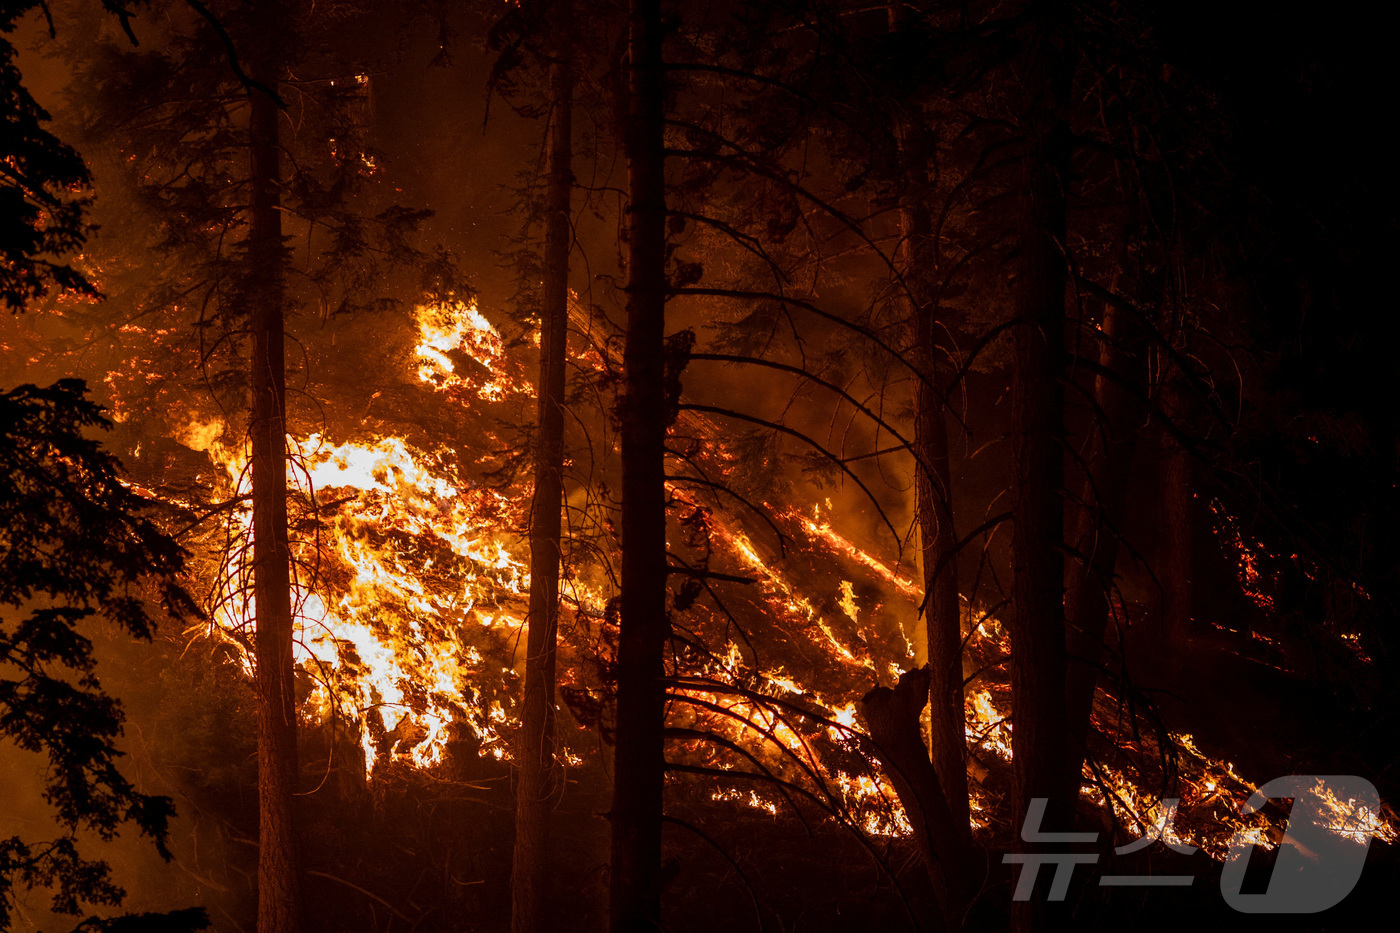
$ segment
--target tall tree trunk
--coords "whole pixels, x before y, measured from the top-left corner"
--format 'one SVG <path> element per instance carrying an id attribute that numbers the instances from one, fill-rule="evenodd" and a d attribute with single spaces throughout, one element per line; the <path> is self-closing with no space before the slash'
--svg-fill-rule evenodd
<path id="1" fill-rule="evenodd" d="M 1057 830 L 1071 821 L 1073 800 L 1064 786 L 1066 650 L 1063 598 L 1064 574 L 1063 468 L 1062 451 L 1065 360 L 1066 214 L 1069 138 L 1066 116 L 1071 75 L 1066 44 L 1068 10 L 1064 0 L 1032 0 L 1021 85 L 1025 90 L 1021 120 L 1026 136 L 1022 165 L 1022 201 L 1017 243 L 1019 258 L 1013 298 L 1019 326 L 1015 329 L 1013 393 L 1013 596 L 1015 609 L 1010 626 L 1013 737 L 1014 811 L 1019 822 L 1033 798 L 1048 798 L 1044 827 Z M 1013 902 L 1012 925 L 1015 930 L 1036 929 L 1042 901 Z M 1022 850 L 1038 848 L 1017 840 Z"/>
<path id="2" fill-rule="evenodd" d="M 938 805 L 949 814 L 948 832 L 940 839 L 936 834 L 926 837 L 944 844 L 937 856 L 948 872 L 944 914 L 950 929 L 959 930 L 969 898 L 974 861 L 968 796 L 961 615 L 947 420 L 940 378 L 937 307 L 933 285 L 937 257 L 933 245 L 929 172 L 935 146 L 921 104 L 913 103 L 913 113 L 898 117 L 901 162 L 906 167 L 900 214 L 904 248 L 900 268 L 908 294 L 907 314 L 913 338 L 914 362 L 921 377 L 916 388 L 914 444 L 916 508 L 924 589 L 924 608 L 915 639 L 916 660 L 928 665 L 929 757 L 937 779 L 935 784 L 942 798 Z M 886 5 L 889 29 L 893 34 L 905 26 L 906 4 L 892 0 Z"/>
<path id="3" fill-rule="evenodd" d="M 617 717 L 612 830 L 610 927 L 613 933 L 649 933 L 659 928 L 661 827 L 664 769 L 663 722 L 664 718 L 663 651 L 669 628 L 667 609 L 664 464 L 666 409 L 664 397 L 665 219 L 664 134 L 665 85 L 659 0 L 631 0 L 629 20 L 629 101 L 624 143 L 628 167 L 627 249 L 628 292 L 623 395 L 621 402 L 622 502 L 621 628 L 618 659 Z"/>
<path id="4" fill-rule="evenodd" d="M 250 74 L 264 86 L 250 90 L 250 225 L 246 248 L 249 273 L 250 324 L 253 344 L 250 367 L 253 510 L 253 568 L 258 707 L 259 816 L 258 933 L 296 933 L 299 929 L 299 879 L 293 801 L 298 772 L 296 706 L 293 659 L 293 628 L 288 535 L 284 328 L 284 262 L 280 204 L 279 103 L 272 94 L 283 71 L 277 47 L 280 16 L 277 0 L 260 0 L 258 19 L 268 31 L 250 62 Z"/>
<path id="5" fill-rule="evenodd" d="M 930 674 L 930 752 L 963 853 L 971 849 L 970 815 L 967 790 L 965 721 L 963 688 L 961 613 L 956 556 L 957 540 L 953 518 L 947 421 L 938 376 L 935 310 L 928 281 L 933 261 L 929 244 L 931 229 L 928 204 L 909 204 L 902 213 L 909 260 L 903 269 L 913 299 L 911 303 L 917 368 L 923 377 L 917 387 L 915 420 L 916 498 L 925 599 L 922 624 Z"/>
<path id="6" fill-rule="evenodd" d="M 545 276 L 542 299 L 538 417 L 530 540 L 531 577 L 524 693 L 519 752 L 512 882 L 512 933 L 544 933 L 547 890 L 545 869 L 549 848 L 549 808 L 558 787 L 554 745 L 556 636 L 558 625 L 564 419 L 568 310 L 569 255 L 572 238 L 570 207 L 572 184 L 572 69 L 571 0 L 560 0 L 552 22 L 558 38 L 550 76 L 552 107 L 548 157 L 549 163 L 545 243 Z"/>
<path id="7" fill-rule="evenodd" d="M 1082 561 L 1071 573 L 1066 598 L 1068 638 L 1067 726 L 1070 738 L 1067 782 L 1075 787 L 1085 754 L 1098 671 L 1105 657 L 1104 641 L 1111 610 L 1110 594 L 1119 550 L 1119 539 L 1126 512 L 1128 478 L 1143 413 L 1138 398 L 1146 386 L 1146 329 L 1133 313 L 1109 303 L 1104 309 L 1098 358 L 1102 371 L 1096 378 L 1094 395 L 1098 412 L 1086 458 L 1087 472 L 1074 542 Z"/>

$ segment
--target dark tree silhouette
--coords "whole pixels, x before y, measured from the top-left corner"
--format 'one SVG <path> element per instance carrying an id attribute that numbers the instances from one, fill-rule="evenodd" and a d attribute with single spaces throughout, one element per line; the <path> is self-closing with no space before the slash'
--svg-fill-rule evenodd
<path id="1" fill-rule="evenodd" d="M 665 84 L 662 57 L 662 16 L 658 0 L 633 0 L 630 6 L 628 81 L 629 103 L 624 144 L 628 168 L 627 242 L 628 293 L 623 395 L 621 399 L 622 517 L 621 628 L 618 653 L 617 735 L 612 822 L 611 929 L 615 933 L 641 933 L 660 926 L 662 796 L 664 772 L 664 720 L 663 653 L 669 627 L 667 600 L 666 493 L 664 483 L 666 416 L 664 352 L 666 289 L 666 198 L 664 138 Z"/>
<path id="2" fill-rule="evenodd" d="M 1014 288 L 1015 330 L 1013 379 L 1013 614 L 1010 626 L 1014 766 L 1013 814 L 1024 814 L 1035 798 L 1049 798 L 1048 825 L 1063 826 L 1072 818 L 1074 799 L 1063 785 L 1066 727 L 1066 644 L 1063 602 L 1063 464 L 1065 341 L 1065 288 L 1067 273 L 1063 257 L 1070 141 L 1066 112 L 1072 68 L 1066 54 L 1068 6 L 1054 0 L 1029 5 L 1021 109 L 1024 133 L 1016 246 L 1019 253 Z M 1039 902 L 1013 902 L 1012 930 L 1040 929 Z"/>
<path id="3" fill-rule="evenodd" d="M 16 836 L 0 841 L 0 928 L 8 929 L 17 897 L 33 888 L 49 889 L 55 912 L 79 916 L 92 905 L 119 906 L 124 896 L 105 862 L 83 857 L 77 846 L 80 831 L 112 840 L 125 824 L 134 824 L 168 860 L 168 823 L 175 810 L 169 798 L 141 793 L 118 769 L 123 716 L 120 704 L 101 689 L 91 642 L 81 630 L 93 619 L 106 619 L 137 639 L 151 638 L 154 600 L 178 616 L 194 606 L 177 581 L 186 553 L 141 512 L 151 503 L 122 483 L 119 464 L 90 436 L 92 429 L 111 427 L 81 380 L 65 379 L 46 389 L 25 384 L 0 395 L 0 735 L 48 761 L 43 787 L 60 835 L 38 842 Z M 15 312 L 55 288 L 95 294 L 85 277 L 60 258 L 84 242 L 86 199 L 78 194 L 89 178 L 80 156 L 41 126 L 48 116 L 23 86 L 12 44 L 0 37 L 0 118 L 6 127 L 0 150 L 0 297 Z M 190 930 L 208 926 L 202 909 L 120 920 L 87 919 L 80 929 L 114 929 L 144 922 L 143 929 Z M 0 10 L 0 36 L 12 33 L 19 19 L 39 5 L 19 3 Z"/>
<path id="4" fill-rule="evenodd" d="M 57 258 L 80 247 L 84 240 L 86 198 L 72 193 L 86 188 L 90 176 L 79 154 L 42 126 L 50 117 L 22 84 L 14 46 L 5 38 L 15 30 L 21 19 L 41 5 L 22 2 L 6 4 L 0 11 L 0 109 L 5 127 L 0 143 L 0 260 L 0 299 L 10 311 L 18 311 L 29 301 L 44 297 L 53 288 L 70 289 L 94 295 L 94 289 L 81 272 Z"/>
<path id="5" fill-rule="evenodd" d="M 173 805 L 169 798 L 140 793 L 118 768 L 123 717 L 120 703 L 104 693 L 96 673 L 92 642 L 81 631 L 91 620 L 104 618 L 138 639 L 149 640 L 153 629 L 152 598 L 174 614 L 194 610 L 191 601 L 174 580 L 183 568 L 184 551 L 140 512 L 151 504 L 121 483 L 119 464 L 85 433 L 110 426 L 80 380 L 69 379 L 45 389 L 25 384 L 0 396 L 0 607 L 0 734 L 26 751 L 44 755 L 48 765 L 43 791 L 62 835 L 40 842 L 13 837 L 0 841 L 0 927 L 8 928 L 16 898 L 29 888 L 50 888 L 55 912 L 77 915 L 92 905 L 118 906 L 124 896 L 105 863 L 80 855 L 77 834 L 88 830 L 107 840 L 115 837 L 123 824 L 132 823 L 169 859 L 166 842 Z M 206 926 L 201 910 L 166 919 L 184 930 Z"/>
<path id="6" fill-rule="evenodd" d="M 287 262 L 282 233 L 279 122 L 282 116 L 274 89 L 285 74 L 282 49 L 285 9 L 277 2 L 263 2 L 254 13 L 264 29 L 250 63 L 259 86 L 249 88 L 250 224 L 245 244 L 250 274 L 243 287 L 252 337 L 250 365 L 250 420 L 253 520 L 253 568 L 257 654 L 259 782 L 259 886 L 258 928 L 261 933 L 295 933 L 299 928 L 299 879 L 293 799 L 297 781 L 297 706 L 294 681 L 291 557 L 288 539 L 285 353 L 285 269 Z"/>
<path id="7" fill-rule="evenodd" d="M 572 0 L 549 3 L 552 62 L 549 69 L 550 116 L 548 142 L 548 176 L 545 209 L 544 281 L 542 290 L 537 433 L 535 440 L 534 488 L 530 524 L 530 585 L 527 654 L 518 756 L 519 774 L 516 791 L 516 826 L 512 879 L 512 930 L 516 933 L 536 933 L 548 928 L 545 920 L 549 889 L 545 874 L 549 852 L 549 812 L 560 786 L 555 760 L 556 666 L 559 608 L 564 455 L 566 373 L 569 313 L 569 257 L 573 236 L 571 220 L 573 75 Z"/>
<path id="8" fill-rule="evenodd" d="M 296 346 L 297 313 L 318 305 L 327 316 L 400 305 L 380 295 L 389 273 L 423 268 L 407 237 L 427 213 L 389 205 L 367 217 L 372 160 L 362 148 L 368 105 L 368 79 L 358 70 L 348 82 L 341 75 L 356 65 L 330 56 L 332 16 L 318 16 L 314 4 L 189 4 L 201 18 L 171 14 L 151 26 L 158 39 L 137 52 L 101 44 L 75 52 L 85 97 L 85 126 L 93 146 L 133 153 L 124 170 L 112 174 L 142 212 L 140 235 L 159 234 L 155 247 L 182 258 L 155 272 L 142 267 L 122 295 L 139 315 L 152 314 L 182 330 L 194 322 L 203 335 L 199 356 L 175 379 L 201 376 L 214 401 L 247 411 L 253 520 L 251 542 L 235 563 L 251 572 L 259 738 L 259 930 L 286 933 L 299 928 L 301 856 L 295 795 L 300 774 L 292 579 L 307 568 L 294 564 L 289 497 L 287 434 L 301 420 L 288 412 L 287 348 Z M 300 137 L 288 129 L 284 102 L 293 93 L 300 105 Z M 293 264 L 294 254 L 312 260 Z"/>

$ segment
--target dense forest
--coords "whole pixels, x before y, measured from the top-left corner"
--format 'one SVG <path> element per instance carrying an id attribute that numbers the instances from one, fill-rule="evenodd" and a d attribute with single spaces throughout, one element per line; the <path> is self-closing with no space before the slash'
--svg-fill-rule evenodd
<path id="1" fill-rule="evenodd" d="M 1385 910 L 1398 877 L 1400 698 L 1400 383 L 1384 336 L 1400 199 L 1378 103 L 1397 92 L 1384 34 L 1330 10 L 1291 20 L 1277 6 L 1148 0 L 758 0 L 715 4 L 665 0 L 10 0 L 0 13 L 0 774 L 0 930 L 250 933 L 456 931 L 954 931 L 1207 928 L 1356 929 Z"/>

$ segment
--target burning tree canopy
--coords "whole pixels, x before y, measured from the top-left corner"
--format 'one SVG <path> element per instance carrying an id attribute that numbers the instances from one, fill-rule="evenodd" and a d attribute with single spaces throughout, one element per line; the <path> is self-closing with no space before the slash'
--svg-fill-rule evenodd
<path id="1" fill-rule="evenodd" d="M 73 926 L 88 902 L 138 914 L 81 924 L 190 923 L 206 908 L 215 929 L 1057 929 L 1152 914 L 1154 925 L 1231 919 L 1229 877 L 1369 856 L 1359 889 L 1322 917 L 1345 922 L 1393 867 L 1393 388 L 1362 309 L 1366 262 L 1393 235 L 1393 192 L 1374 183 L 1374 225 L 1253 163 L 1275 136 L 1251 109 L 1253 52 L 1223 66 L 1180 13 L 1148 4 L 58 3 L 2 14 L 6 447 L 0 561 L 11 570 L 0 620 L 0 723 L 23 752 L 50 751 L 49 772 L 31 778 L 33 759 L 5 759 L 17 790 L 0 849 L 0 910 L 11 927 Z M 1323 77 L 1278 91 L 1315 116 L 1349 72 L 1321 45 L 1298 45 L 1296 61 Z M 1311 806 L 1243 805 L 1285 774 L 1314 775 Z M 145 647 L 92 624 L 148 638 L 155 584 L 194 598 Z M 113 840 L 124 817 L 162 844 L 174 861 L 158 864 Z M 1081 866 L 1029 891 L 1030 865 L 1068 853 Z M 34 719 L 34 676 L 66 698 Z"/>

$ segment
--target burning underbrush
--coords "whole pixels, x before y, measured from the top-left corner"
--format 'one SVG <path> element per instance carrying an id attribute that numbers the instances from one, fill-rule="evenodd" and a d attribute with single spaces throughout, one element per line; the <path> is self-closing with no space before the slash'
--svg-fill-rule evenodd
<path id="1" fill-rule="evenodd" d="M 517 718 L 528 585 L 526 531 L 530 491 L 520 472 L 497 470 L 511 430 L 533 407 L 533 391 L 524 366 L 486 317 L 469 303 L 421 308 L 409 356 L 392 387 L 365 394 L 376 417 L 327 424 L 321 432 L 290 438 L 298 665 L 305 719 L 353 737 L 368 776 L 390 765 L 431 771 L 443 765 L 455 738 L 467 735 L 480 754 L 508 762 Z M 922 591 L 915 566 L 869 544 L 826 503 L 804 507 L 723 496 L 718 488 L 738 482 L 737 457 L 716 439 L 727 435 L 702 415 L 685 413 L 672 433 L 685 465 L 671 482 L 675 642 L 670 655 L 669 759 L 673 784 L 703 787 L 711 800 L 773 818 L 817 811 L 874 838 L 908 836 L 909 821 L 863 730 L 860 697 L 916 666 L 914 636 Z M 1236 830 L 1266 846 L 1278 843 L 1282 813 L 1237 814 L 1259 778 L 1201 750 L 1191 735 L 1172 732 L 1110 691 L 1100 691 L 1082 800 L 1120 840 L 1151 834 L 1223 857 Z M 249 552 L 251 525 L 246 458 L 236 427 L 203 410 L 174 430 L 184 456 L 207 458 L 196 479 L 179 490 L 142 479 L 179 514 L 211 612 L 202 636 L 226 645 L 246 674 L 253 670 Z M 575 722 L 562 730 L 561 755 L 589 767 L 588 727 L 606 732 L 616 626 L 607 519 L 597 518 L 566 557 L 559 680 Z M 1017 827 L 1009 806 L 1011 741 L 1007 635 L 992 604 L 964 604 L 966 729 L 972 826 L 990 844 L 1007 840 Z M 430 402 L 456 411 L 452 437 L 394 425 Z M 1394 842 L 1393 820 L 1337 802 L 1337 822 Z M 594 464 L 572 502 L 610 504 L 607 464 Z M 615 366 L 599 343 L 577 359 L 580 381 L 603 378 Z"/>
<path id="2" fill-rule="evenodd" d="M 806 509 L 764 502 L 743 510 L 712 490 L 734 478 L 736 458 L 713 440 L 724 434 L 703 415 L 686 412 L 674 432 L 689 470 L 670 483 L 677 577 L 668 729 L 672 781 L 720 778 L 710 798 L 771 815 L 815 809 L 875 837 L 908 835 L 909 822 L 863 731 L 858 702 L 867 691 L 915 666 L 913 633 L 922 593 L 914 568 L 859 545 L 825 504 Z M 389 760 L 424 769 L 440 764 L 454 730 L 466 730 L 484 754 L 508 760 L 516 716 L 528 577 L 524 524 L 530 498 L 526 483 L 487 483 L 460 450 L 426 448 L 398 436 L 331 438 L 315 435 L 291 441 L 300 521 L 296 556 L 300 669 L 308 683 L 305 716 L 345 723 L 358 738 L 368 773 Z M 1093 753 L 1084 770 L 1083 799 L 1122 840 L 1153 833 L 1222 858 L 1235 831 L 1266 846 L 1277 843 L 1280 814 L 1239 817 L 1238 806 L 1256 787 L 1230 763 L 1202 752 L 1190 735 L 1175 733 L 1103 690 L 1095 708 Z M 522 368 L 488 320 L 472 305 L 420 308 L 412 372 L 421 386 L 485 421 L 528 406 L 533 392 Z M 972 820 L 976 831 L 1002 839 L 1016 828 L 1009 812 L 1011 740 L 1006 632 L 993 611 L 965 604 L 966 728 Z M 608 731 L 607 710 L 615 636 L 606 542 L 569 562 L 560 682 L 579 723 Z M 223 543 L 208 542 L 214 634 L 238 646 L 245 668 L 251 669 L 247 547 L 251 515 L 242 504 L 228 511 Z M 222 471 L 221 496 L 240 503 L 247 493 L 244 461 L 223 430 L 195 424 L 188 431 Z M 1380 813 L 1352 814 L 1380 838 L 1393 842 L 1395 830 Z M 598 376 L 611 362 L 601 356 L 584 363 L 585 376 Z M 566 736 L 564 754 L 583 761 Z"/>

